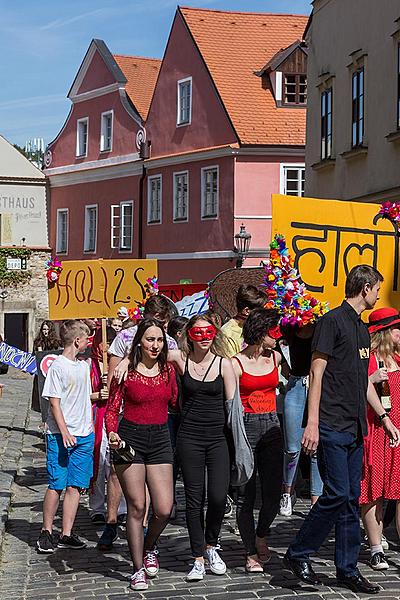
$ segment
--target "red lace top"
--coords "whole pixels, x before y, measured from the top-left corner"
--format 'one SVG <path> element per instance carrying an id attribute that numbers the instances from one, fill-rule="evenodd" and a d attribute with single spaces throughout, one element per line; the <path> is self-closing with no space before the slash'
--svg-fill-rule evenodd
<path id="1" fill-rule="evenodd" d="M 245 371 L 239 358 L 235 355 L 234 359 L 238 362 L 242 372 L 239 383 L 239 389 L 242 402 L 245 413 L 264 413 L 276 411 L 276 392 L 279 382 L 279 374 L 275 362 L 275 354 L 273 354 L 273 359 L 274 365 L 273 369 L 270 373 L 263 375 L 253 375 Z"/>
<path id="2" fill-rule="evenodd" d="M 176 408 L 178 392 L 175 371 L 172 365 L 167 364 L 168 372 L 164 371 L 153 377 L 148 377 L 134 370 L 129 371 L 126 380 L 119 385 L 115 378 L 112 380 L 105 418 L 107 434 L 112 431 L 117 433 L 120 410 L 123 402 L 123 418 L 138 424 L 166 424 L 168 417 L 168 404 Z"/>

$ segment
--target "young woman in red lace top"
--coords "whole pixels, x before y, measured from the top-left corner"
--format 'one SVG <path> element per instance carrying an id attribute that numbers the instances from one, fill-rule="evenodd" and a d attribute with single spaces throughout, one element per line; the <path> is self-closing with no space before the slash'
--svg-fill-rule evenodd
<path id="1" fill-rule="evenodd" d="M 174 368 L 167 361 L 167 345 L 165 333 L 161 324 L 156 319 L 144 319 L 140 324 L 134 338 L 129 356 L 129 368 L 126 380 L 119 384 L 114 377 L 111 385 L 109 402 L 105 418 L 110 447 L 115 450 L 119 448 L 123 439 L 135 452 L 135 457 L 129 462 L 123 461 L 115 451 L 113 460 L 127 503 L 127 538 L 135 570 L 130 581 L 133 590 L 143 590 L 148 588 L 147 576 L 155 576 L 159 569 L 155 546 L 158 538 L 167 524 L 173 503 L 173 478 L 172 469 L 173 457 L 167 422 L 168 418 L 168 404 L 175 406 L 177 401 L 177 386 Z M 145 511 L 146 483 L 150 494 L 153 512 L 145 540 L 143 533 L 142 521 Z M 121 406 L 123 406 L 122 418 L 119 423 Z"/>

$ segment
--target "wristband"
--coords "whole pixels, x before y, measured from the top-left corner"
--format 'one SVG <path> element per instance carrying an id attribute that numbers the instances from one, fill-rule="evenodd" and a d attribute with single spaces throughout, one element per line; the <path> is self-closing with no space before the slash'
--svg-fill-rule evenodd
<path id="1" fill-rule="evenodd" d="M 378 417 L 381 423 L 386 417 L 389 418 L 389 416 L 387 412 L 382 413 L 384 414 L 379 415 L 379 417 Z"/>

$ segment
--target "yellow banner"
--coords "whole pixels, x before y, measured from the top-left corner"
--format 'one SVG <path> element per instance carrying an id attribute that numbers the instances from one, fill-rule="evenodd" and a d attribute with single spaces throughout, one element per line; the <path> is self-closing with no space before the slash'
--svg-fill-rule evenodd
<path id="1" fill-rule="evenodd" d="M 377 268 L 385 278 L 381 289 L 380 300 L 375 307 L 390 306 L 400 308 L 400 289 L 399 272 L 400 240 L 395 227 L 389 220 L 377 217 L 380 206 L 376 204 L 330 200 L 325 200 L 278 195 L 272 195 L 272 236 L 279 232 L 284 235 L 297 268 L 309 291 L 317 297 L 329 301 L 331 308 L 340 304 L 344 297 L 345 279 L 352 267 L 359 264 L 368 264 Z"/>
<path id="2" fill-rule="evenodd" d="M 63 269 L 58 282 L 49 287 L 49 312 L 51 320 L 63 320 L 73 318 L 87 318 L 116 317 L 118 308 L 122 306 L 135 308 L 136 301 L 141 302 L 146 298 L 145 284 L 147 278 L 157 276 L 157 260 L 106 260 L 101 259 L 97 260 L 62 261 Z"/>

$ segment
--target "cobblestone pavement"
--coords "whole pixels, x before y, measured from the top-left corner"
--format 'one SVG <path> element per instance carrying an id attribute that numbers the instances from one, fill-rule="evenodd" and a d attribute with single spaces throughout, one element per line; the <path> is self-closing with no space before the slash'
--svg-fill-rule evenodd
<path id="1" fill-rule="evenodd" d="M 222 577 L 207 575 L 203 582 L 189 584 L 183 580 L 191 561 L 187 535 L 184 525 L 182 488 L 178 493 L 180 508 L 177 521 L 167 527 L 160 541 L 161 574 L 151 583 L 148 591 L 141 594 L 132 592 L 128 587 L 131 568 L 124 530 L 111 553 L 103 554 L 96 549 L 96 542 L 102 530 L 90 522 L 85 499 L 81 503 L 76 524 L 77 533 L 87 540 L 88 546 L 84 551 L 58 549 L 53 555 L 40 555 L 36 553 L 35 544 L 41 525 L 41 504 L 46 486 L 46 479 L 43 441 L 39 429 L 39 416 L 29 412 L 30 380 L 2 379 L 8 388 L 0 402 L 0 434 L 1 438 L 0 462 L 2 490 L 0 494 L 0 510 L 9 497 L 9 482 L 18 468 L 12 492 L 0 557 L 0 599 L 68 600 L 94 598 L 98 600 L 117 600 L 129 597 L 135 598 L 189 600 L 237 600 L 298 598 L 304 600 L 331 600 L 357 598 L 352 592 L 336 587 L 332 560 L 333 550 L 332 538 L 322 548 L 315 562 L 316 571 L 322 574 L 325 585 L 317 588 L 298 583 L 292 576 L 283 571 L 281 558 L 307 510 L 307 503 L 298 501 L 292 518 L 276 518 L 269 540 L 273 555 L 264 575 L 245 575 L 243 554 L 239 537 L 232 532 L 233 521 L 225 522 L 222 533 L 223 557 L 228 565 L 228 574 Z M 363 550 L 360 567 L 363 573 L 383 587 L 378 599 L 400 598 L 400 555 L 392 549 L 387 552 L 391 569 L 384 574 L 377 574 L 366 566 L 367 553 Z M 394 544 L 397 538 L 394 532 L 388 533 Z M 61 528 L 59 515 L 56 520 L 56 529 Z"/>

